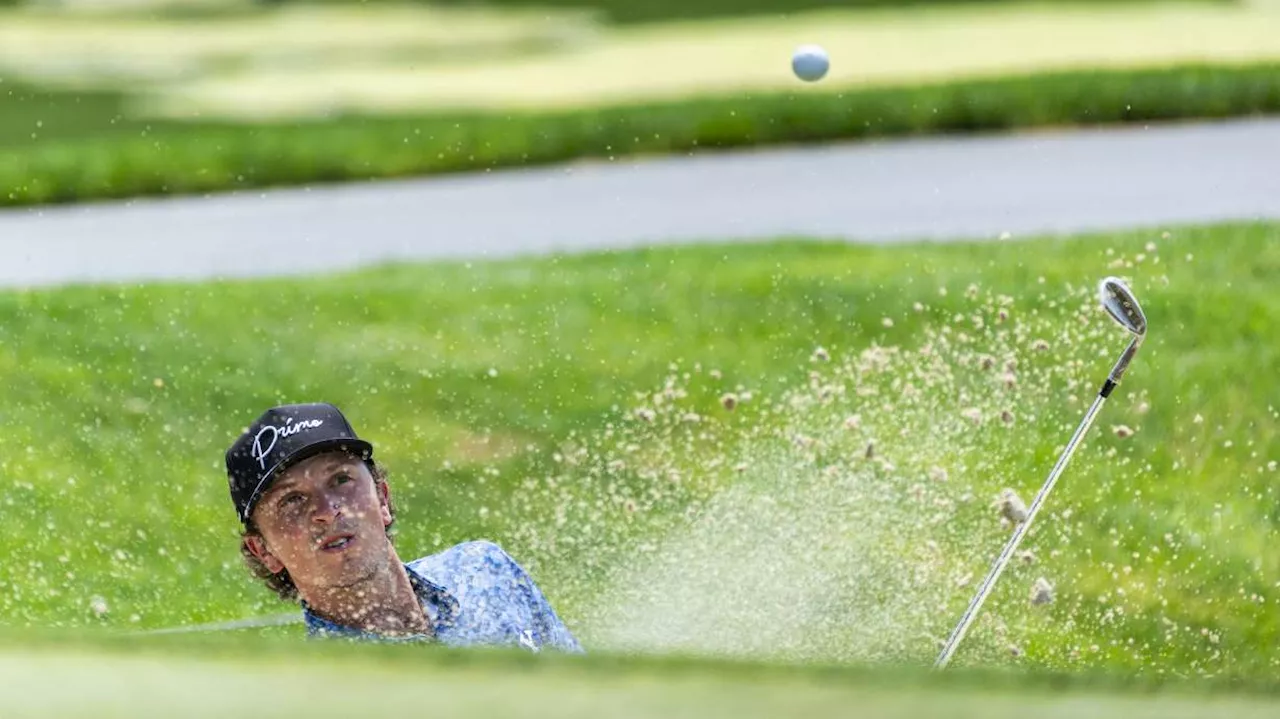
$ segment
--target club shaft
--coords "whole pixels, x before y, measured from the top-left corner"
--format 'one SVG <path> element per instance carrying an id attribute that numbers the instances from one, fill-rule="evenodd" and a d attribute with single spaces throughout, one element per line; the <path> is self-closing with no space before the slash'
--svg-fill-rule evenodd
<path id="1" fill-rule="evenodd" d="M 1099 392 L 1092 405 L 1082 420 L 1075 433 L 1029 508 L 1026 519 L 1018 525 L 958 624 L 949 638 L 935 663 L 935 668 L 945 667 L 956 649 L 1023 538 L 1029 530 L 1036 515 L 1072 456 L 1078 444 L 1093 422 L 1095 417 L 1114 385 L 1109 379 L 1103 390 Z"/>
<path id="2" fill-rule="evenodd" d="M 298 623 L 303 620 L 301 613 L 293 612 L 261 617 L 256 617 L 236 620 L 195 625 L 188 625 L 138 631 L 129 633 L 134 636 L 220 631 L 228 631 L 275 626 Z"/>

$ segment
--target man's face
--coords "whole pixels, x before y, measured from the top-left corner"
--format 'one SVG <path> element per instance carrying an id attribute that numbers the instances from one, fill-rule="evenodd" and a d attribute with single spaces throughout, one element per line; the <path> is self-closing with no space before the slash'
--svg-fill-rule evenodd
<path id="1" fill-rule="evenodd" d="M 287 569 L 294 583 L 305 596 L 306 592 L 352 586 L 373 576 L 388 559 L 388 540 L 384 530 L 392 522 L 385 483 L 377 486 L 365 462 L 344 453 L 332 452 L 314 456 L 295 465 L 278 477 L 253 510 L 253 520 L 262 537 L 248 536 L 245 540 L 251 551 L 274 573 Z"/>

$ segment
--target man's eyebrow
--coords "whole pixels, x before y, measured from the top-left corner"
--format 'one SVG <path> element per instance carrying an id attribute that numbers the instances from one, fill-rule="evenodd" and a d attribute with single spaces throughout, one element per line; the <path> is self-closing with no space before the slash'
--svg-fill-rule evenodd
<path id="1" fill-rule="evenodd" d="M 354 458 L 336 458 L 331 460 L 322 466 L 321 474 L 330 474 L 339 469 L 343 469 L 356 463 Z"/>
<path id="2" fill-rule="evenodd" d="M 355 458 L 345 458 L 339 459 L 335 458 L 321 465 L 320 475 L 329 475 L 356 462 Z M 276 482 L 264 493 L 264 497 L 276 494 L 292 488 L 299 482 L 295 477 L 283 478 Z"/>
<path id="3" fill-rule="evenodd" d="M 279 493 L 292 488 L 297 484 L 296 480 L 292 478 L 283 479 L 273 484 L 264 495 L 263 497 Z"/>

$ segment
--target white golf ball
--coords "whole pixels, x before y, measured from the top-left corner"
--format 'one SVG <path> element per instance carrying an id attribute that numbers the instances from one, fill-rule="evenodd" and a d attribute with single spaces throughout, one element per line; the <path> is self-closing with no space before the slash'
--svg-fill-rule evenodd
<path id="1" fill-rule="evenodd" d="M 814 82 L 823 78 L 829 70 L 830 62 L 828 54 L 822 47 L 815 45 L 803 45 L 795 49 L 792 59 L 792 65 L 793 71 L 798 78 L 807 82 Z"/>

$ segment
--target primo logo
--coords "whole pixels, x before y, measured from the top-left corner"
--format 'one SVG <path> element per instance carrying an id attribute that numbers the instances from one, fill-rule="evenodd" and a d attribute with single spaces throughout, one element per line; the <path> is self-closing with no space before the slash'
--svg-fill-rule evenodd
<path id="1" fill-rule="evenodd" d="M 304 430 L 319 427 L 323 424 L 323 420 L 305 420 L 294 425 L 289 419 L 284 427 L 267 426 L 262 428 L 255 437 L 251 452 L 253 457 L 258 460 L 261 469 L 265 469 L 266 456 L 270 453 L 280 438 L 286 438 Z M 269 443 L 263 448 L 263 437 L 269 434 Z"/>

